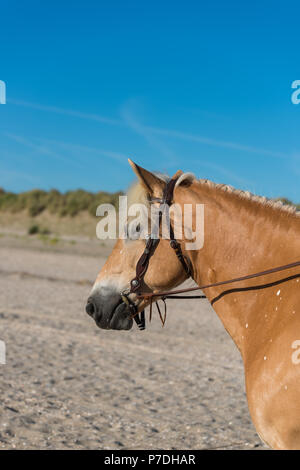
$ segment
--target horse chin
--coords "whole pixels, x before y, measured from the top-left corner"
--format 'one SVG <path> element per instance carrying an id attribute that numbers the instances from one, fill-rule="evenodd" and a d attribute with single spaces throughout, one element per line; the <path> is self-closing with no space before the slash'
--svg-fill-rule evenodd
<path id="1" fill-rule="evenodd" d="M 108 322 L 106 322 L 104 327 L 101 321 L 96 321 L 96 323 L 99 328 L 119 330 L 130 330 L 134 324 L 127 306 L 123 301 L 122 303 L 118 304 L 112 313 L 110 317 Z"/>

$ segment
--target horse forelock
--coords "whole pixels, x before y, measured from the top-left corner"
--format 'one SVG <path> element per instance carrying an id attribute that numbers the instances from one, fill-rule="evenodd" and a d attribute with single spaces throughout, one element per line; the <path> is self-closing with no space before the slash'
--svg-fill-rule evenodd
<path id="1" fill-rule="evenodd" d="M 129 206 L 133 204 L 144 204 L 148 206 L 150 206 L 149 194 L 145 187 L 138 181 L 135 181 L 131 186 L 127 192 L 128 204 Z M 170 180 L 169 176 L 158 172 L 154 172 L 155 175 L 160 179 L 166 183 Z"/>
<path id="2" fill-rule="evenodd" d="M 127 193 L 128 206 L 130 206 L 134 204 L 144 204 L 148 206 L 149 206 L 149 202 L 148 195 L 146 190 L 142 185 L 141 183 L 137 182 L 135 182 L 129 189 Z"/>

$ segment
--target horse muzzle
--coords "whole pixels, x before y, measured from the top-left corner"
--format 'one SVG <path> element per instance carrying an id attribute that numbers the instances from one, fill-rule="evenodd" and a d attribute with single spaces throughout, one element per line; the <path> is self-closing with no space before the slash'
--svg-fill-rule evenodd
<path id="1" fill-rule="evenodd" d="M 98 292 L 94 293 L 88 298 L 86 308 L 86 313 L 92 317 L 98 327 L 104 329 L 127 330 L 131 329 L 133 324 L 132 316 L 127 304 L 123 300 L 120 294 L 115 292 L 110 292 L 106 290 L 104 293 Z"/>

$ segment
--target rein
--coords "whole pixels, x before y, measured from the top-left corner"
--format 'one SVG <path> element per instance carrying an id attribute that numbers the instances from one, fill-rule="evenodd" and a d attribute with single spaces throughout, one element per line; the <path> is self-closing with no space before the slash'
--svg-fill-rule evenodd
<path id="1" fill-rule="evenodd" d="M 200 290 L 207 289 L 256 278 L 294 268 L 300 265 L 300 261 L 295 262 L 252 274 L 247 275 L 218 282 L 195 287 L 175 290 L 144 293 L 140 292 L 144 278 L 148 268 L 151 256 L 153 255 L 160 241 L 160 238 L 154 238 L 151 233 L 147 239 L 146 246 L 144 251 L 138 261 L 136 267 L 136 276 L 130 281 L 130 288 L 121 292 L 122 301 L 127 304 L 132 317 L 137 324 L 140 330 L 145 330 L 145 311 L 138 313 L 138 307 L 129 296 L 134 292 L 138 300 L 150 301 L 150 312 L 149 319 L 151 322 L 153 301 L 155 302 L 159 316 L 164 327 L 167 312 L 165 299 L 205 299 L 206 295 L 193 295 L 195 296 L 177 295 Z M 159 213 L 159 227 L 161 226 L 162 216 L 162 212 L 168 211 L 172 203 L 174 189 L 178 178 L 172 178 L 166 185 L 164 190 L 162 199 L 152 199 L 156 202 L 159 202 L 161 210 Z M 192 276 L 189 260 L 183 255 L 180 244 L 175 238 L 173 229 L 170 223 L 170 244 L 189 278 Z M 154 298 L 160 298 L 164 304 L 164 312 L 163 316 L 157 301 Z"/>
<path id="2" fill-rule="evenodd" d="M 300 266 L 300 261 L 299 261 L 273 268 L 267 270 L 244 276 L 214 283 L 190 288 L 176 290 L 147 293 L 141 294 L 137 296 L 138 299 L 151 300 L 155 297 L 161 297 L 162 299 L 173 298 L 189 299 L 200 298 L 206 298 L 206 296 L 175 296 L 175 294 L 179 294 L 189 292 L 211 288 L 229 284 L 255 278 L 274 273 L 279 272 L 299 266 Z"/>

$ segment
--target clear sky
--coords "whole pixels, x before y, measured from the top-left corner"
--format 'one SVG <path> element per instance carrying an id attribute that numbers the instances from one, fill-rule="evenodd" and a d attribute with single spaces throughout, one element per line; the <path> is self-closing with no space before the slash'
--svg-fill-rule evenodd
<path id="1" fill-rule="evenodd" d="M 300 78 L 300 1 L 200 1 L 142 1 L 90 1 L 29 1 L 0 0 L 0 77 L 7 85 L 7 104 L 0 106 L 0 186 L 8 190 L 19 191 L 37 188 L 66 190 L 78 188 L 113 191 L 126 188 L 133 178 L 127 156 L 147 168 L 172 174 L 178 169 L 194 172 L 199 178 L 207 178 L 269 197 L 285 196 L 300 203 L 300 140 L 299 136 L 300 106 L 291 103 L 292 82 Z"/>

